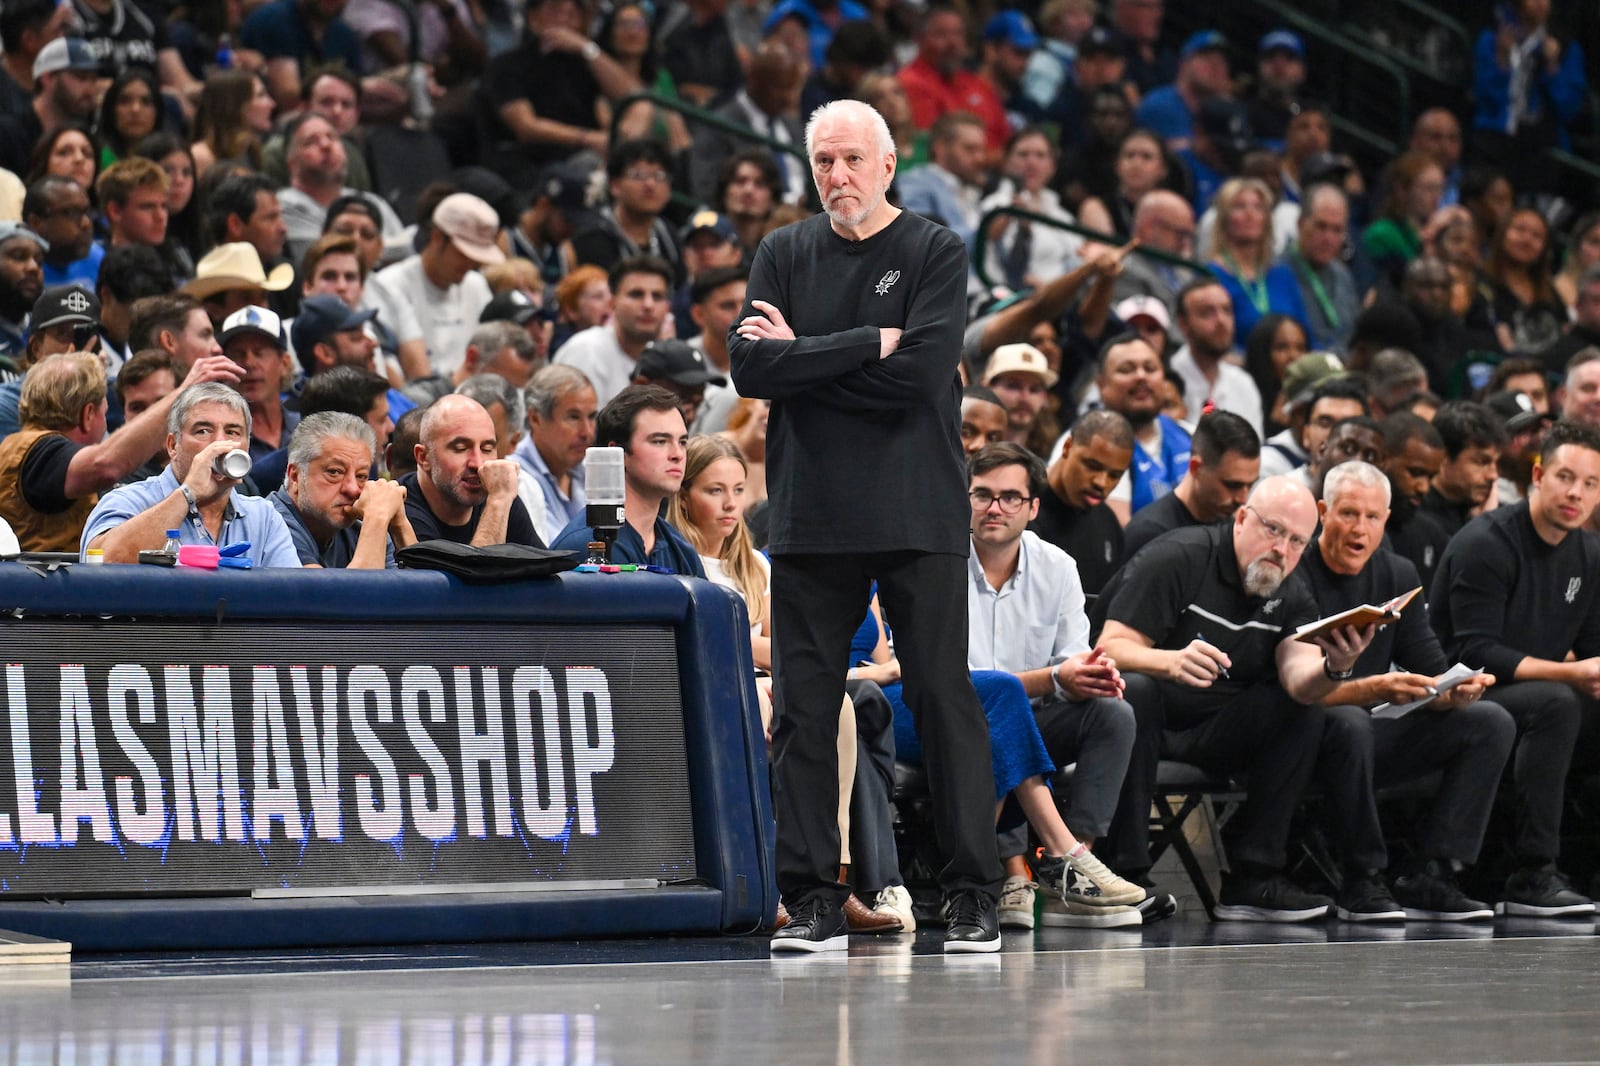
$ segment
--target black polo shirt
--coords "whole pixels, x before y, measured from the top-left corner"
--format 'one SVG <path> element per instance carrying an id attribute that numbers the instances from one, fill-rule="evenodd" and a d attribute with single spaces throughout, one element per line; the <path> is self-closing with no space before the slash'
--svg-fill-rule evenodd
<path id="1" fill-rule="evenodd" d="M 1124 546 L 1127 557 L 1131 558 L 1152 541 L 1163 534 L 1178 529 L 1203 525 L 1181 501 L 1175 491 L 1159 498 L 1134 514 L 1124 532 Z"/>
<path id="2" fill-rule="evenodd" d="M 1076 563 L 1084 591 L 1088 595 L 1098 595 L 1122 562 L 1124 532 L 1113 511 L 1104 503 L 1085 509 L 1074 508 L 1048 488 L 1040 497 L 1039 513 L 1029 526 L 1040 538 L 1064 550 Z"/>
<path id="3" fill-rule="evenodd" d="M 1231 526 L 1216 525 L 1177 530 L 1155 542 L 1127 562 L 1102 593 L 1106 619 L 1118 621 L 1151 639 L 1155 648 L 1177 650 L 1199 637 L 1226 653 L 1232 662 L 1227 677 L 1219 678 L 1210 691 L 1212 695 L 1240 692 L 1277 677 L 1275 656 L 1278 644 L 1298 627 L 1321 616 L 1305 581 L 1293 571 L 1271 598 L 1248 596 L 1242 585 Z"/>
<path id="4" fill-rule="evenodd" d="M 1315 541 L 1307 549 L 1296 572 L 1306 581 L 1315 597 L 1319 616 L 1326 616 L 1367 604 L 1380 604 L 1422 584 L 1416 568 L 1408 559 L 1381 547 L 1358 575 L 1344 575 L 1333 572 L 1323 559 L 1319 542 Z M 1428 621 L 1425 589 L 1402 609 L 1400 621 L 1380 629 L 1355 666 L 1357 678 L 1385 674 L 1395 668 L 1431 677 L 1443 673 L 1450 665 Z"/>

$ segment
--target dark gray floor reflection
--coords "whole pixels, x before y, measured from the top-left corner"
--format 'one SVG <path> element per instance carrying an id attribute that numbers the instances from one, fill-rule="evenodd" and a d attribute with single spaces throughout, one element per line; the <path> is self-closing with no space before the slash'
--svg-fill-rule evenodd
<path id="1" fill-rule="evenodd" d="M 0 1065 L 44 1063 L 274 1064 L 450 1063 L 459 1066 L 605 1066 L 639 1063 L 764 1063 L 876 1066 L 881 1063 L 1015 1063 L 1030 1066 L 1093 1062 L 1185 1063 L 1551 1063 L 1593 1059 L 1600 1050 L 1600 943 L 1593 937 L 1287 943 L 1132 949 L 1103 938 L 1058 951 L 1018 933 L 999 955 L 945 958 L 907 940 L 860 943 L 848 956 L 579 965 L 501 964 L 400 970 L 398 953 L 347 954 L 346 969 L 317 971 L 262 955 L 204 973 L 205 957 L 184 961 L 91 960 L 74 968 L 97 976 L 73 977 L 65 970 L 0 975 Z M 1299 935 L 1328 934 L 1329 928 L 1305 927 Z"/>

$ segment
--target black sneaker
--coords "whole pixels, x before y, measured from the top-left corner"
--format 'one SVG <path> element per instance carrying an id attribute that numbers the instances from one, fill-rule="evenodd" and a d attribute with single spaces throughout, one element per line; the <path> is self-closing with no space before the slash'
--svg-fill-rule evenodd
<path id="1" fill-rule="evenodd" d="M 1175 897 L 1171 894 L 1145 886 L 1147 890 L 1146 898 L 1136 905 L 1141 915 L 1142 923 L 1146 925 L 1173 917 L 1178 912 Z"/>
<path id="2" fill-rule="evenodd" d="M 1406 912 L 1395 900 L 1380 874 L 1373 874 L 1349 878 L 1340 893 L 1335 909 L 1337 916 L 1343 920 L 1353 922 L 1374 922 L 1403 921 L 1406 917 Z"/>
<path id="3" fill-rule="evenodd" d="M 789 910 L 789 922 L 773 934 L 769 946 L 770 952 L 793 952 L 814 953 L 847 949 L 849 940 L 846 920 L 842 909 L 831 905 L 826 899 L 813 896 L 803 900 Z"/>
<path id="4" fill-rule="evenodd" d="M 1223 921 L 1298 922 L 1324 917 L 1333 902 L 1329 897 L 1303 891 L 1281 875 L 1251 876 L 1232 874 L 1223 879 L 1219 901 L 1214 911 L 1215 920 Z"/>
<path id="5" fill-rule="evenodd" d="M 1566 876 L 1552 865 L 1540 868 L 1520 870 L 1512 874 L 1506 884 L 1504 900 L 1495 907 L 1496 913 L 1508 916 L 1541 917 L 1589 916 L 1595 912 L 1595 902 L 1575 891 Z"/>
<path id="6" fill-rule="evenodd" d="M 979 889 L 965 889 L 953 893 L 946 900 L 941 911 L 947 925 L 943 950 L 947 953 L 977 953 L 999 951 L 1001 944 L 996 900 Z"/>
<path id="7" fill-rule="evenodd" d="M 1448 867 L 1430 860 L 1421 872 L 1396 878 L 1393 896 L 1402 905 L 1407 920 L 1428 920 L 1458 922 L 1493 918 L 1493 910 L 1488 904 L 1468 897 L 1456 883 L 1454 875 Z"/>

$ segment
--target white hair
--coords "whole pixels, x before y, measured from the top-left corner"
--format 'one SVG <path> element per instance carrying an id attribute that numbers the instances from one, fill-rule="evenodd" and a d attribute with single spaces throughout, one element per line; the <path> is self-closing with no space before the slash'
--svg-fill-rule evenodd
<path id="1" fill-rule="evenodd" d="M 1331 507 L 1343 489 L 1349 486 L 1381 489 L 1385 508 L 1391 504 L 1391 485 L 1387 476 L 1375 466 L 1360 460 L 1349 460 L 1335 466 L 1325 475 L 1323 485 L 1323 500 Z"/>
<path id="2" fill-rule="evenodd" d="M 816 130 L 824 120 L 833 119 L 854 124 L 866 125 L 871 131 L 882 154 L 887 157 L 897 155 L 897 149 L 891 131 L 881 114 L 869 104 L 854 99 L 841 99 L 828 102 L 817 108 L 809 118 L 805 131 L 805 144 L 808 161 L 812 157 Z"/>

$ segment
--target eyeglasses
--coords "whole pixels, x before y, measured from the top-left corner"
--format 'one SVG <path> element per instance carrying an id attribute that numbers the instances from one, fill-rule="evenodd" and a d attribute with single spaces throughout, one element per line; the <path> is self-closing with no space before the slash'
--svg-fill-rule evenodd
<path id="1" fill-rule="evenodd" d="M 637 167 L 628 169 L 624 172 L 624 176 L 632 181 L 666 183 L 670 180 L 670 176 L 665 170 L 650 168 L 643 168 Z"/>
<path id="2" fill-rule="evenodd" d="M 1308 539 L 1292 533 L 1283 525 L 1273 520 L 1267 519 L 1252 507 L 1244 504 L 1244 509 L 1254 515 L 1271 541 L 1284 541 L 1289 549 L 1296 553 L 1303 552 L 1307 547 L 1309 543 Z"/>
<path id="3" fill-rule="evenodd" d="M 973 511 L 986 512 L 992 504 L 998 503 L 1002 514 L 1011 515 L 1017 514 L 1025 504 L 1031 501 L 1033 497 L 1014 491 L 1003 492 L 997 495 L 985 489 L 974 489 L 968 493 Z"/>

